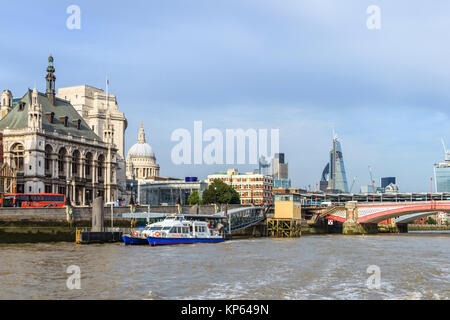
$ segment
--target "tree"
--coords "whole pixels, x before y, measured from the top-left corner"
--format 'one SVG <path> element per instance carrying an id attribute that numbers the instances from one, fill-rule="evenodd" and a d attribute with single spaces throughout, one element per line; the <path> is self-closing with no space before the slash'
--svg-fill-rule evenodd
<path id="1" fill-rule="evenodd" d="M 212 204 L 216 203 L 221 204 L 240 204 L 240 200 L 239 195 L 233 187 L 228 185 L 220 180 L 216 179 L 213 183 L 211 183 L 208 187 L 203 193 L 203 203 L 208 204 Z"/>
<path id="2" fill-rule="evenodd" d="M 188 204 L 193 205 L 200 205 L 202 201 L 201 200 L 199 194 L 197 190 L 195 190 L 189 195 L 188 200 Z"/>
<path id="3" fill-rule="evenodd" d="M 438 224 L 437 223 L 435 219 L 433 217 L 429 216 L 427 220 L 427 224 L 434 225 Z"/>

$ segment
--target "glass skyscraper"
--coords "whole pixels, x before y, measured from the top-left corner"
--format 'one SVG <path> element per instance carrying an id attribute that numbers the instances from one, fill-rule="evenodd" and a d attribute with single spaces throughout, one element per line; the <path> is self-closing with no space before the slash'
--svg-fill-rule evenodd
<path id="1" fill-rule="evenodd" d="M 446 161 L 435 164 L 434 169 L 436 189 L 437 192 L 450 192 L 450 150 L 446 149 L 444 141 L 442 141 L 444 148 L 445 156 L 445 160 Z"/>
<path id="2" fill-rule="evenodd" d="M 434 169 L 435 173 L 436 188 L 437 192 L 450 192 L 450 161 L 440 163 L 436 164 Z"/>
<path id="3" fill-rule="evenodd" d="M 322 190 L 326 188 L 324 191 L 331 193 L 348 193 L 348 187 L 341 145 L 336 134 L 333 139 L 333 147 L 330 153 L 330 160 L 324 170 L 322 174 L 322 180 L 320 185 Z"/>

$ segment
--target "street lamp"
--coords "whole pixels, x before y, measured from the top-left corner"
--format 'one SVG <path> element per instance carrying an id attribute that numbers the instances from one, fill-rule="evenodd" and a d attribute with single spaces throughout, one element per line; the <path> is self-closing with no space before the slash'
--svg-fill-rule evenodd
<path id="1" fill-rule="evenodd" d="M 130 205 L 134 205 L 135 204 L 134 197 L 134 185 L 132 181 L 131 184 L 131 192 L 130 201 Z"/>

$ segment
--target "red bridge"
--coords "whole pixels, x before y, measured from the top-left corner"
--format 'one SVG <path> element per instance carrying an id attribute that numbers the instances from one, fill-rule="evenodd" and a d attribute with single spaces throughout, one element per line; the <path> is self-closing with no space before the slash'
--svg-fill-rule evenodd
<path id="1" fill-rule="evenodd" d="M 369 203 L 360 203 L 352 201 L 347 202 L 344 206 L 336 206 L 331 208 L 320 214 L 320 217 L 344 223 L 344 233 L 346 233 L 345 229 L 346 225 L 351 227 L 364 228 L 364 225 L 371 224 L 377 224 L 388 219 L 410 214 L 426 212 L 450 212 L 450 201 L 446 200 L 442 201 L 412 202 Z M 349 232 L 353 234 L 358 232 Z"/>

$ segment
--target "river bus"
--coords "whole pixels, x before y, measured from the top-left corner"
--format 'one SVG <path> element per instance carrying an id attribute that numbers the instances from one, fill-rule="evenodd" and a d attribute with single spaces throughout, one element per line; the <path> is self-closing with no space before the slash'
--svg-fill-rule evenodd
<path id="1" fill-rule="evenodd" d="M 186 220 L 183 215 L 172 215 L 167 217 L 162 221 L 148 225 L 140 232 L 134 231 L 132 235 L 124 235 L 123 238 L 125 244 L 144 244 L 144 238 L 146 239 L 147 243 L 153 246 L 160 245 L 187 244 L 200 243 L 217 243 L 225 241 L 224 237 L 220 234 L 219 230 L 215 230 L 211 229 L 208 223 L 204 221 L 190 220 Z"/>

